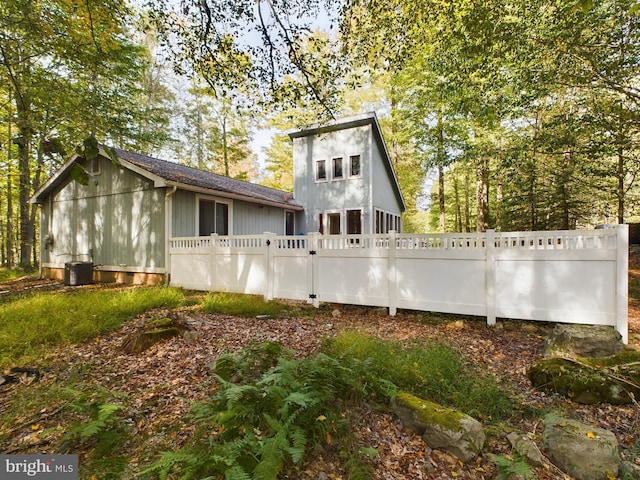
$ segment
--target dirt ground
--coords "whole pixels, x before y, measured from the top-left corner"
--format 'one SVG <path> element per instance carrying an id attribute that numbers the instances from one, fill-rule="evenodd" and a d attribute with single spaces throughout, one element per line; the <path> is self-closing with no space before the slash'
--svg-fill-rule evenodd
<path id="1" fill-rule="evenodd" d="M 583 405 L 534 391 L 526 376 L 527 367 L 540 356 L 541 345 L 554 325 L 548 323 L 499 320 L 496 327 L 488 327 L 483 319 L 443 315 L 436 323 L 420 312 L 400 311 L 396 317 L 381 316 L 375 309 L 352 306 L 326 305 L 312 318 L 257 319 L 205 314 L 193 309 L 183 309 L 177 313 L 196 330 L 197 339 L 177 337 L 164 341 L 137 355 L 125 355 L 119 348 L 125 338 L 137 329 L 150 316 L 163 316 L 177 312 L 150 312 L 125 324 L 120 331 L 93 341 L 62 349 L 53 354 L 61 366 L 42 378 L 42 382 L 54 382 L 82 371 L 82 382 L 95 383 L 126 394 L 133 438 L 149 431 L 157 432 L 186 414 L 191 403 L 206 398 L 212 388 L 207 366 L 220 353 L 258 341 L 276 341 L 303 356 L 318 352 L 324 338 L 333 336 L 344 330 L 355 330 L 387 339 L 410 341 L 417 339 L 444 339 L 459 350 L 469 362 L 493 374 L 517 393 L 520 405 L 529 405 L 541 411 L 551 408 L 563 411 L 568 416 L 614 432 L 618 438 L 625 458 L 640 464 L 640 460 L 633 457 L 640 444 L 640 410 L 639 406 Z M 394 415 L 379 411 L 362 411 L 362 423 L 356 427 L 363 446 L 376 448 L 379 453 L 373 461 L 376 480 L 408 479 L 487 479 L 496 477 L 495 466 L 486 454 L 469 463 L 463 464 L 444 452 L 430 449 L 419 436 L 404 428 Z M 312 455 L 293 479 L 346 479 L 340 465 L 339 453 L 328 448 Z M 181 432 L 173 432 L 170 439 L 157 434 L 146 441 L 144 448 L 132 442 L 130 468 L 134 472 L 147 461 L 149 452 L 162 450 L 183 443 L 191 432 L 188 428 Z M 32 278 L 0 283 L 0 300 L 33 291 L 57 291 L 75 288 L 112 288 L 108 285 L 75 287 L 64 287 L 58 282 Z M 24 429 L 16 431 L 6 440 L 1 452 L 43 451 L 47 446 L 38 443 L 36 432 L 25 425 Z M 640 349 L 640 301 L 631 299 L 629 303 L 629 348 Z M 509 454 L 511 449 L 504 432 L 489 435 L 488 453 Z M 541 432 L 541 419 L 508 424 L 507 429 L 537 434 Z M 630 282 L 640 282 L 640 255 L 633 254 L 630 264 Z M 563 479 L 568 477 L 552 467 L 536 471 L 539 479 Z M 54 415 L 41 422 L 43 429 L 57 421 Z M 0 388 L 0 400 L 11 392 L 8 388 Z"/>

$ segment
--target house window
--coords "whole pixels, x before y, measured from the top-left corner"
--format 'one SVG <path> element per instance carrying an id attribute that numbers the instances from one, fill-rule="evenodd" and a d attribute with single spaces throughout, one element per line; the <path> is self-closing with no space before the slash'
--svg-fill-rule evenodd
<path id="1" fill-rule="evenodd" d="M 229 235 L 229 208 L 228 204 L 224 203 L 216 202 L 216 233 L 219 235 Z"/>
<path id="2" fill-rule="evenodd" d="M 347 234 L 362 234 L 361 210 L 347 210 L 346 214 L 347 226 Z"/>
<path id="3" fill-rule="evenodd" d="M 318 231 L 320 234 L 324 234 L 324 224 L 323 215 L 321 212 L 319 215 L 319 226 Z"/>
<path id="4" fill-rule="evenodd" d="M 318 160 L 316 163 L 316 181 L 325 181 L 327 178 L 326 165 L 326 161 L 324 160 Z"/>
<path id="5" fill-rule="evenodd" d="M 375 234 L 382 234 L 387 233 L 391 230 L 394 230 L 399 233 L 401 232 L 401 218 L 399 215 L 395 215 L 391 213 L 385 213 L 384 211 L 376 209 L 375 212 Z"/>
<path id="6" fill-rule="evenodd" d="M 97 157 L 92 160 L 91 165 L 91 174 L 95 176 L 95 175 L 99 175 L 101 172 L 100 167 L 101 169 L 100 161 L 100 157 Z"/>
<path id="7" fill-rule="evenodd" d="M 375 232 L 376 234 L 380 234 L 385 233 L 384 228 L 384 213 L 380 210 L 375 209 Z"/>
<path id="8" fill-rule="evenodd" d="M 331 235 L 337 235 L 341 234 L 341 217 L 340 213 L 327 213 L 328 229 L 328 233 Z"/>
<path id="9" fill-rule="evenodd" d="M 335 179 L 339 179 L 343 178 L 342 158 L 340 157 L 338 158 L 334 158 L 333 161 L 333 178 Z"/>
<path id="10" fill-rule="evenodd" d="M 294 212 L 290 211 L 285 211 L 285 235 L 294 235 L 295 227 L 295 216 Z"/>
<path id="11" fill-rule="evenodd" d="M 199 224 L 199 236 L 207 236 L 215 233 L 219 235 L 229 235 L 229 205 L 226 203 L 214 201 L 215 200 L 199 199 L 199 206 L 198 218 Z"/>
<path id="12" fill-rule="evenodd" d="M 361 172 L 360 167 L 360 155 L 355 155 L 350 157 L 350 176 L 354 177 L 355 176 L 360 176 Z"/>

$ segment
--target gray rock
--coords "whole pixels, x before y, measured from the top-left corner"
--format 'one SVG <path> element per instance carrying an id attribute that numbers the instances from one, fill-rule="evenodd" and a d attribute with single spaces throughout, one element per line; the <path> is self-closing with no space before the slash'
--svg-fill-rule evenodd
<path id="1" fill-rule="evenodd" d="M 628 351 L 606 357 L 601 357 L 573 359 L 559 357 L 542 359 L 533 363 L 527 371 L 527 376 L 536 390 L 556 393 L 572 399 L 575 403 L 592 404 L 599 403 L 628 404 L 634 402 L 640 396 L 640 353 Z"/>
<path id="2" fill-rule="evenodd" d="M 545 459 L 535 442 L 525 434 L 513 432 L 507 435 L 507 437 L 513 448 L 528 464 L 537 467 L 543 467 L 545 464 Z"/>
<path id="3" fill-rule="evenodd" d="M 596 428 L 574 420 L 566 419 L 557 415 L 551 414 L 546 416 L 544 421 L 545 427 L 542 437 L 542 446 L 554 464 L 563 471 L 577 480 L 607 480 L 608 475 L 617 477 L 621 461 L 618 442 L 614 434 L 604 429 Z"/>
<path id="4" fill-rule="evenodd" d="M 620 333 L 608 326 L 596 326 L 580 325 L 558 324 L 543 344 L 543 357 L 567 357 L 571 358 L 586 357 L 603 357 L 613 355 L 620 352 L 624 347 Z"/>
<path id="5" fill-rule="evenodd" d="M 468 462 L 475 458 L 482 450 L 485 440 L 485 436 L 482 425 L 478 421 L 463 413 L 419 398 L 407 393 L 400 393 L 392 400 L 392 408 L 406 427 L 411 429 L 422 435 L 423 439 L 430 448 L 445 450 L 462 461 Z"/>

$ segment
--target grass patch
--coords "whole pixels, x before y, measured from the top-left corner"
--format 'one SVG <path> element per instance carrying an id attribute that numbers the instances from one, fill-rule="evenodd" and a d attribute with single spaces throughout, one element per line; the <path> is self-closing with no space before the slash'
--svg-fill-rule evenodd
<path id="1" fill-rule="evenodd" d="M 0 282 L 11 280 L 28 275 L 29 274 L 20 268 L 14 268 L 10 269 L 4 268 L 0 268 Z"/>
<path id="2" fill-rule="evenodd" d="M 274 317 L 278 317 L 289 311 L 289 305 L 275 301 L 265 301 L 264 297 L 256 295 L 251 295 L 219 292 L 208 295 L 201 303 L 202 310 L 206 313 L 223 314 L 244 317 L 254 317 L 260 315 L 266 315 Z"/>
<path id="3" fill-rule="evenodd" d="M 67 293 L 47 293 L 37 294 L 5 304 L 0 312 L 0 368 L 27 364 L 42 356 L 48 347 L 82 342 L 117 329 L 121 326 L 122 322 L 149 309 L 162 307 L 173 308 L 184 304 L 186 300 L 183 292 L 175 288 L 154 287 L 122 290 L 86 290 Z"/>
<path id="4" fill-rule="evenodd" d="M 401 390 L 409 392 L 424 399 L 458 409 L 470 415 L 486 419 L 499 419 L 512 415 L 513 402 L 507 392 L 500 388 L 494 378 L 477 371 L 464 363 L 462 358 L 456 350 L 442 342 L 417 343 L 408 347 L 396 342 L 384 341 L 355 332 L 346 332 L 329 341 L 326 348 L 327 354 L 336 357 L 353 357 L 367 364 L 370 374 L 389 382 Z"/>

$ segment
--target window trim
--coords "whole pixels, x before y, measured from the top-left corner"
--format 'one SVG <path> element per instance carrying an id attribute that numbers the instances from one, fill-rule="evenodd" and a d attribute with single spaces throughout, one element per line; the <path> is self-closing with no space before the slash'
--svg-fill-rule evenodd
<path id="1" fill-rule="evenodd" d="M 343 230 L 343 212 L 340 210 L 326 210 L 324 216 L 326 224 L 326 228 L 323 230 L 329 235 L 342 235 Z M 331 222 L 330 218 L 333 217 L 335 218 L 337 215 L 338 219 L 339 233 L 331 233 Z"/>
<path id="2" fill-rule="evenodd" d="M 350 155 L 349 158 L 349 178 L 361 178 L 362 176 L 362 156 L 361 154 L 358 154 L 354 155 Z M 353 174 L 353 160 L 354 158 L 358 158 L 359 167 L 358 168 L 358 172 L 357 174 Z"/>
<path id="3" fill-rule="evenodd" d="M 92 160 L 91 161 L 91 173 L 93 176 L 97 176 L 101 175 L 101 168 L 102 164 L 100 155 L 98 156 Z"/>
<path id="4" fill-rule="evenodd" d="M 329 181 L 327 169 L 327 163 L 326 159 L 320 159 L 315 161 L 315 172 L 314 170 L 315 179 L 316 183 L 323 183 Z M 319 175 L 320 171 L 320 164 L 324 164 L 324 177 L 321 179 Z"/>
<path id="5" fill-rule="evenodd" d="M 398 233 L 402 233 L 402 216 L 379 208 L 374 208 L 374 222 L 373 229 L 376 234 L 386 234 L 393 230 Z"/>
<path id="6" fill-rule="evenodd" d="M 332 163 L 331 168 L 332 177 L 331 179 L 335 181 L 340 181 L 345 179 L 344 170 L 344 157 L 340 156 L 341 157 L 336 157 L 332 158 Z M 336 176 L 336 166 L 339 165 L 340 176 Z"/>
<path id="7" fill-rule="evenodd" d="M 362 208 L 351 208 L 345 210 L 345 230 L 347 235 L 359 235 L 363 234 L 363 220 L 364 212 Z M 359 232 L 355 233 L 349 232 L 349 228 L 350 224 L 349 219 L 349 214 L 352 212 L 358 212 L 359 219 L 360 223 L 359 228 Z"/>
<path id="8" fill-rule="evenodd" d="M 290 236 L 295 235 L 295 212 L 291 210 L 284 210 L 284 235 Z M 290 233 L 287 232 L 287 218 L 288 214 L 292 216 L 292 232 Z"/>
<path id="9" fill-rule="evenodd" d="M 227 227 L 228 231 L 227 235 L 233 235 L 233 200 L 226 198 L 202 195 L 196 195 L 195 200 L 196 203 L 195 208 L 195 224 L 196 236 L 208 236 L 200 234 L 200 203 L 202 200 L 207 201 L 212 201 L 216 204 L 226 204 L 227 206 L 228 223 Z M 214 226 L 216 222 L 214 218 Z M 214 205 L 214 212 L 216 207 Z"/>

